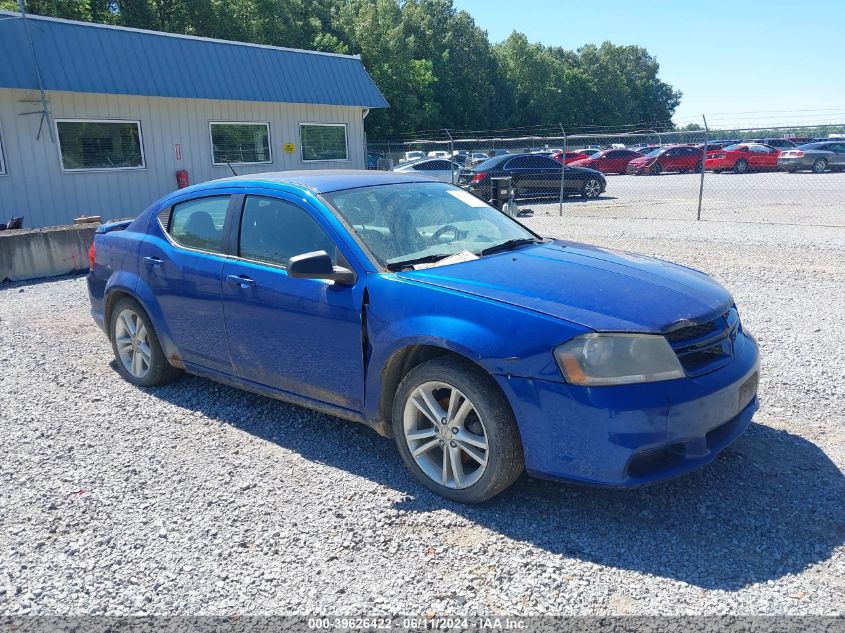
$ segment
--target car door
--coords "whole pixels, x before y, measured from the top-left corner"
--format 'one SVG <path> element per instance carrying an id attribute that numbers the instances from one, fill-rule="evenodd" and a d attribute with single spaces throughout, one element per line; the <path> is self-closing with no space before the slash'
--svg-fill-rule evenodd
<path id="1" fill-rule="evenodd" d="M 459 170 L 458 166 L 450 161 L 443 159 L 438 159 L 434 160 L 426 161 L 414 166 L 414 170 L 420 172 L 421 174 L 443 182 L 452 183 L 454 178 L 456 181 L 456 176 Z"/>
<path id="2" fill-rule="evenodd" d="M 221 295 L 221 282 L 226 250 L 224 237 L 228 227 L 232 197 L 229 193 L 182 200 L 160 212 L 152 221 L 152 225 L 140 248 L 140 277 L 155 297 L 165 325 L 178 349 L 183 362 L 227 373 L 233 370 L 227 347 Z"/>
<path id="3" fill-rule="evenodd" d="M 829 164 L 837 166 L 839 168 L 845 166 L 845 143 L 832 143 L 824 147 L 828 153 L 826 156 Z"/>
<path id="4" fill-rule="evenodd" d="M 512 180 L 512 184 L 518 196 L 524 196 L 533 195 L 536 187 L 536 183 L 529 167 L 528 155 L 520 155 L 506 161 L 502 168 L 504 176 L 509 176 Z"/>
<path id="5" fill-rule="evenodd" d="M 525 159 L 526 168 L 530 175 L 531 182 L 535 192 L 539 195 L 559 195 L 562 165 L 550 157 L 542 155 L 527 155 Z"/>
<path id="6" fill-rule="evenodd" d="M 755 167 L 771 167 L 776 166 L 779 153 L 777 149 L 762 145 L 753 145 L 750 149 L 751 158 L 749 164 Z"/>
<path id="7" fill-rule="evenodd" d="M 336 238 L 319 212 L 299 199 L 273 191 L 273 195 L 245 195 L 238 209 L 232 232 L 233 252 L 237 255 L 226 262 L 223 269 L 223 307 L 231 357 L 238 376 L 249 381 L 356 411 L 363 408 L 363 345 L 362 336 L 363 270 L 358 271 L 360 279 L 353 285 L 339 285 L 331 281 L 288 277 L 286 269 L 290 257 L 322 249 L 345 264 L 349 263 L 337 248 Z"/>

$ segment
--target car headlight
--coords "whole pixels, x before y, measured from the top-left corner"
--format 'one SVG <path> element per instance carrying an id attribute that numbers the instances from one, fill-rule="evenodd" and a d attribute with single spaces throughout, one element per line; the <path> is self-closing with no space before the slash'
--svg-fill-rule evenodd
<path id="1" fill-rule="evenodd" d="M 579 336 L 557 347 L 554 353 L 563 374 L 569 383 L 584 386 L 604 386 L 651 382 L 681 378 L 686 376 L 675 353 L 663 335 L 635 334 L 613 334 L 591 333 Z"/>

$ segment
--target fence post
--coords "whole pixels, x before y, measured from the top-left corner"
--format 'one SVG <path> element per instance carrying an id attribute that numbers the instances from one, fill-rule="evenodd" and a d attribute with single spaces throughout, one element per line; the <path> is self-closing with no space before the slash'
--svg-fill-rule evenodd
<path id="1" fill-rule="evenodd" d="M 564 189 L 565 171 L 566 163 L 567 141 L 565 131 L 562 123 L 558 123 L 563 137 L 563 146 L 562 150 L 563 152 L 561 170 L 560 187 L 559 216 L 562 217 L 563 213 Z"/>
<path id="2" fill-rule="evenodd" d="M 700 186 L 698 202 L 697 217 L 697 221 L 701 220 L 704 181 L 705 167 L 705 163 L 707 154 L 707 150 L 709 131 L 705 115 L 702 114 L 702 118 L 704 123 L 704 128 L 705 132 L 702 153 L 702 164 L 700 176 Z"/>
<path id="3" fill-rule="evenodd" d="M 453 138 L 448 129 L 444 128 L 444 132 L 445 132 L 449 140 L 449 160 L 450 164 L 454 162 L 454 145 Z M 450 169 L 451 175 L 451 184 L 455 185 L 455 173 L 453 169 Z"/>

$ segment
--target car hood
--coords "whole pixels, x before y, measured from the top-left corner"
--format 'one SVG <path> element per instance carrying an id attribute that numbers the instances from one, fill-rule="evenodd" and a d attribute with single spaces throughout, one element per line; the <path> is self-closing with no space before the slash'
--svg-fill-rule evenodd
<path id="1" fill-rule="evenodd" d="M 642 156 L 644 157 L 639 157 L 635 158 L 630 161 L 629 160 L 629 164 L 642 164 L 648 162 L 653 159 L 652 158 L 652 157 L 648 157 Z"/>
<path id="2" fill-rule="evenodd" d="M 502 302 L 566 320 L 599 331 L 659 332 L 668 330 L 682 322 L 704 322 L 728 311 L 733 302 L 729 292 L 704 273 L 675 264 L 636 254 L 609 250 L 588 245 L 556 240 L 504 252 L 457 264 L 399 273 L 399 277 Z"/>

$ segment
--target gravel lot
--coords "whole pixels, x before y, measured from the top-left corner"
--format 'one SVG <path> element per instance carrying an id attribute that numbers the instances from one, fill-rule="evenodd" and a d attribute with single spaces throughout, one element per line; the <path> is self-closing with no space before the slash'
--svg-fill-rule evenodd
<path id="1" fill-rule="evenodd" d="M 845 226 L 845 172 L 816 174 L 807 173 L 763 172 L 741 174 L 705 172 L 702 218 L 706 220 L 741 222 L 758 222 L 829 226 Z M 586 217 L 615 218 L 696 219 L 700 181 L 700 174 L 667 173 L 657 176 L 607 175 L 607 192 L 597 200 L 585 201 L 577 197 L 569 198 L 565 204 L 565 214 Z M 560 205 L 533 201 L 523 205 L 533 208 L 536 213 L 558 215 Z"/>
<path id="2" fill-rule="evenodd" d="M 524 479 L 484 507 L 461 507 L 426 492 L 407 476 L 391 443 L 366 428 L 189 376 L 164 388 L 140 390 L 121 380 L 112 365 L 110 346 L 89 317 L 84 277 L 0 286 L 0 410 L 3 457 L 0 461 L 0 614 L 263 614 L 267 613 L 384 614 L 845 614 L 845 313 L 845 230 L 671 221 L 536 217 L 528 222 L 541 232 L 661 256 L 709 271 L 733 291 L 745 323 L 758 337 L 764 353 L 760 411 L 752 428 L 712 466 L 678 480 L 638 491 L 608 491 Z"/>

